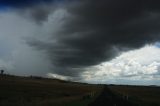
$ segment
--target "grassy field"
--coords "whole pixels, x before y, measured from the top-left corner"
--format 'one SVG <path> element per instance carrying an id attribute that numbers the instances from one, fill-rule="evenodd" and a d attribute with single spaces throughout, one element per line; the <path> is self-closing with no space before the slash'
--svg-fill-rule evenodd
<path id="1" fill-rule="evenodd" d="M 139 106 L 160 106 L 160 87 L 152 86 L 122 86 L 118 85 L 120 86 L 116 85 L 117 86 L 113 85 L 115 86 L 109 86 L 109 87 L 113 92 L 117 93 L 121 96 L 124 97 L 125 94 L 125 96 L 128 95 L 128 99 L 133 102 L 134 102 Z"/>
<path id="2" fill-rule="evenodd" d="M 95 85 L 91 85 L 79 83 L 75 83 L 58 80 L 54 79 L 37 78 L 31 77 L 33 78 L 27 77 L 23 77 L 5 76 L 0 76 L 0 106 L 87 106 L 87 104 L 94 100 L 96 96 L 101 90 L 103 88 Z M 83 98 L 93 92 L 97 93 L 93 97 L 87 98 Z"/>
<path id="3" fill-rule="evenodd" d="M 94 85 L 82 83 L 78 83 L 59 80 L 55 79 L 51 79 L 36 77 L 23 77 L 4 75 L 0 75 L 0 106 L 86 106 L 94 101 L 99 97 L 101 97 L 98 95 L 103 95 L 101 91 L 105 92 L 104 85 Z M 128 96 L 127 102 L 128 101 L 137 104 L 136 106 L 160 106 L 160 87 L 139 86 L 128 86 L 112 85 L 108 85 L 107 88 L 109 88 L 117 97 L 114 98 L 119 98 L 119 100 L 125 100 L 124 97 Z M 108 96 L 107 95 L 107 91 L 106 93 L 106 98 L 113 98 Z M 93 95 L 91 97 L 91 94 L 95 94 Z"/>

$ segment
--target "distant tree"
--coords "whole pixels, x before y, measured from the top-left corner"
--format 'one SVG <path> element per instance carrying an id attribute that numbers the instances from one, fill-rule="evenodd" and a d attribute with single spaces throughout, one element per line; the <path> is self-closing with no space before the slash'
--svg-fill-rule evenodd
<path id="1" fill-rule="evenodd" d="M 4 70 L 0 70 L 0 74 L 3 75 L 4 74 Z"/>

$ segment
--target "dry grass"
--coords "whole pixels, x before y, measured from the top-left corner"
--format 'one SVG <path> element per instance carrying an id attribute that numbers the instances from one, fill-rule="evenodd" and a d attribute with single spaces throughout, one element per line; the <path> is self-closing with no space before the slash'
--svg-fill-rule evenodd
<path id="1" fill-rule="evenodd" d="M 54 106 L 52 105 L 56 106 L 65 105 L 69 104 L 73 102 L 77 102 L 79 104 L 83 103 L 86 100 L 82 100 L 83 96 L 91 92 L 98 92 L 103 88 L 93 85 L 83 84 L 79 83 L 75 83 L 58 80 L 51 79 L 37 78 L 18 77 L 10 76 L 0 76 L 0 106 Z"/>
<path id="2" fill-rule="evenodd" d="M 131 99 L 132 100 L 135 102 L 136 102 L 142 106 L 160 106 L 160 87 L 156 87 L 142 86 L 110 86 L 111 89 L 115 92 L 117 92 L 122 95 L 128 95 Z"/>

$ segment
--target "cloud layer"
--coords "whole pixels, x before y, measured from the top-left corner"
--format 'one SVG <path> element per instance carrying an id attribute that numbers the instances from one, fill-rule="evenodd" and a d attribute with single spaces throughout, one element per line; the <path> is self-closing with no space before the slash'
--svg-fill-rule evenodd
<path id="1" fill-rule="evenodd" d="M 84 72 L 82 75 L 86 81 L 94 83 L 121 83 L 126 84 L 128 83 L 133 84 L 137 83 L 138 84 L 146 84 L 148 85 L 156 82 L 156 84 L 159 85 L 160 85 L 160 83 L 157 83 L 159 80 L 160 82 L 160 59 L 156 57 L 160 57 L 160 49 L 154 46 L 146 46 L 138 50 L 131 51 L 124 53 L 121 55 L 112 60 L 93 67 L 91 67 L 87 69 L 88 71 Z M 93 70 L 94 71 L 89 71 L 91 70 Z"/>
<path id="2" fill-rule="evenodd" d="M 26 63 L 25 61 L 28 61 L 27 64 L 30 63 L 28 67 L 32 66 L 31 70 L 42 70 L 41 74 L 48 73 L 50 69 L 55 75 L 62 75 L 80 78 L 84 72 L 88 72 L 87 68 L 96 66 L 107 61 L 111 60 L 120 55 L 120 53 L 130 51 L 141 48 L 147 44 L 153 44 L 159 41 L 160 39 L 159 31 L 160 27 L 160 13 L 159 2 L 155 0 L 102 0 L 99 2 L 96 0 L 78 0 L 74 1 L 66 0 L 62 0 L 58 2 L 54 0 L 49 0 L 45 1 L 43 0 L 35 1 L 37 0 L 30 1 L 18 2 L 19 0 L 12 2 L 7 0 L 5 1 L 1 0 L 1 11 L 4 7 L 9 9 L 6 11 L 1 12 L 1 22 L 3 26 L 0 37 L 2 38 L 0 43 L 6 46 L 1 47 L 2 51 L 0 55 L 2 60 L 7 60 L 2 58 L 10 56 L 16 61 L 15 64 L 17 70 L 23 70 L 17 65 L 24 62 L 24 67 Z M 152 64 L 150 62 L 142 68 L 139 64 L 140 59 L 137 61 L 130 61 L 133 66 L 127 70 L 136 70 L 131 72 L 131 75 L 136 74 L 140 74 L 139 70 L 143 70 L 146 72 L 151 66 L 151 70 L 155 68 L 155 64 L 160 64 L 156 62 Z M 121 70 L 126 67 L 126 63 L 121 66 L 114 66 L 117 67 L 115 70 Z M 122 73 L 116 72 L 119 76 L 123 75 L 123 77 L 130 76 L 130 74 Z M 119 64 L 119 61 L 110 62 L 111 66 L 114 65 Z M 17 56 L 22 56 L 20 61 L 18 60 Z M 109 74 L 115 74 L 114 70 L 112 70 Z M 36 68 L 33 66 L 41 66 L 40 68 Z M 91 70 L 100 70 L 96 68 Z M 27 58 L 23 58 L 25 53 L 26 57 Z M 139 57 L 140 53 L 135 56 Z M 7 40 L 7 43 L 3 42 Z M 157 55 L 156 59 L 160 55 Z M 9 53 L 8 55 L 4 53 Z M 46 63 L 43 65 L 41 64 Z"/>
<path id="3" fill-rule="evenodd" d="M 139 48 L 149 43 L 153 43 L 159 40 L 160 17 L 159 12 L 160 8 L 156 5 L 159 3 L 155 1 L 133 0 L 135 1 L 129 0 L 120 0 L 122 1 L 116 0 L 103 0 L 99 2 L 95 0 L 88 0 L 82 1 L 74 2 L 74 5 L 69 4 L 62 7 L 58 8 L 52 13 L 47 15 L 49 25 L 54 25 L 54 27 L 46 27 L 53 30 L 49 30 L 50 37 L 49 42 L 37 39 L 29 41 L 29 44 L 34 47 L 43 50 L 45 50 L 55 66 L 59 67 L 72 68 L 82 68 L 94 65 L 100 64 L 100 63 L 111 59 L 118 55 L 118 51 L 126 51 L 134 49 Z M 56 13 L 58 17 L 55 23 L 54 14 Z M 54 29 L 56 26 L 56 30 Z"/>

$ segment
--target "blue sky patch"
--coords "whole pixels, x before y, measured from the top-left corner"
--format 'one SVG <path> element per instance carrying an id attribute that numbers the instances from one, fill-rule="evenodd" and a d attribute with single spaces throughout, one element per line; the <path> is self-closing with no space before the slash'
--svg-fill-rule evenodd
<path id="1" fill-rule="evenodd" d="M 156 47 L 160 48 L 160 42 L 156 42 L 155 45 Z"/>
<path id="2" fill-rule="evenodd" d="M 16 8 L 29 6 L 38 4 L 39 3 L 44 3 L 42 2 L 46 3 L 50 2 L 54 2 L 56 0 L 0 0 L 0 8 L 3 9 L 7 7 L 12 7 Z"/>

